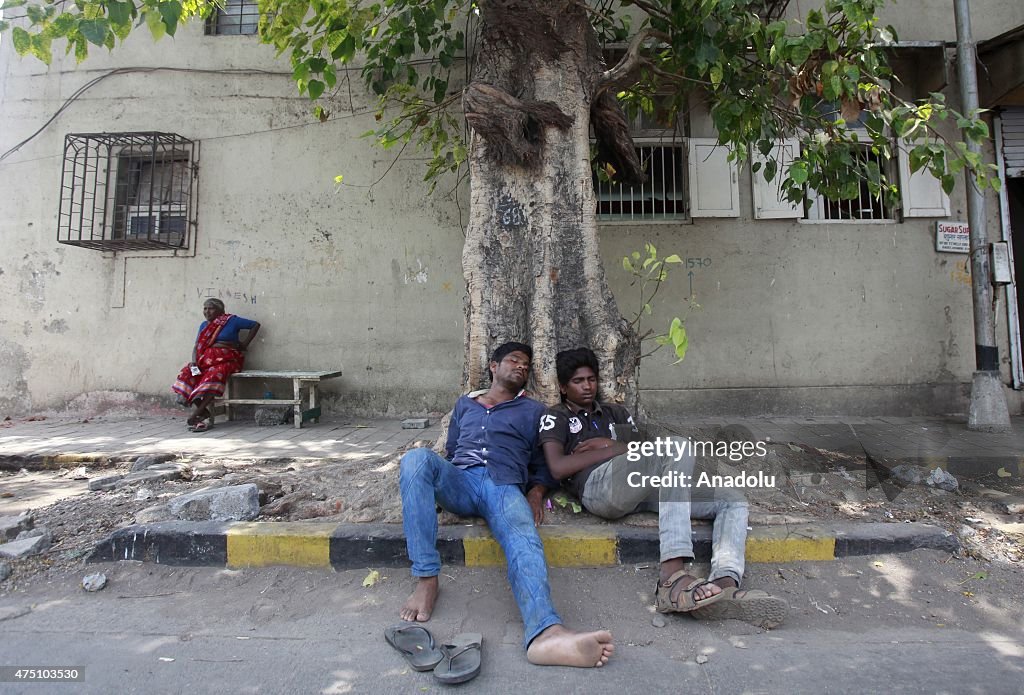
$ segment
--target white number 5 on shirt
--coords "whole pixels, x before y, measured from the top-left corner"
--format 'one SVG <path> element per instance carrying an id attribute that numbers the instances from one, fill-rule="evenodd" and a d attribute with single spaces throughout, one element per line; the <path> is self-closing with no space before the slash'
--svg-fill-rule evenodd
<path id="1" fill-rule="evenodd" d="M 555 416 L 549 414 L 542 416 L 540 423 L 540 433 L 554 428 L 555 424 Z"/>

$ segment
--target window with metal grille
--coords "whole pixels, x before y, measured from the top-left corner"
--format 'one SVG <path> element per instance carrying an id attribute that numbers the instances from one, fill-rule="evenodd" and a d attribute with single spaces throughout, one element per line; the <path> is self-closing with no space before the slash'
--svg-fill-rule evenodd
<path id="1" fill-rule="evenodd" d="M 257 0 L 226 0 L 224 7 L 218 7 L 206 22 L 206 35 L 253 35 L 257 33 L 259 21 L 259 10 Z"/>
<path id="2" fill-rule="evenodd" d="M 58 242 L 83 247 L 109 251 L 155 249 L 189 249 L 195 218 L 190 202 L 193 197 L 197 155 L 197 144 L 176 134 L 155 132 L 132 133 L 70 134 L 66 136 L 61 185 L 61 199 L 58 217 Z"/>
<path id="3" fill-rule="evenodd" d="M 883 197 L 871 195 L 866 181 L 861 181 L 857 196 L 851 199 L 839 200 L 830 200 L 812 190 L 808 190 L 808 194 L 805 200 L 805 219 L 811 221 L 828 221 L 832 222 L 849 221 L 890 221 L 896 219 L 894 208 L 885 201 Z M 864 143 L 857 146 L 855 155 L 862 162 L 873 161 L 890 179 L 892 174 L 890 165 L 881 155 L 872 152 L 870 143 Z"/>
<path id="4" fill-rule="evenodd" d="M 636 150 L 646 175 L 646 183 L 632 186 L 608 180 L 595 174 L 594 183 L 597 200 L 597 213 L 600 220 L 626 221 L 631 220 L 677 219 L 686 217 L 685 160 L 685 148 L 683 143 L 652 141 L 635 139 Z"/>

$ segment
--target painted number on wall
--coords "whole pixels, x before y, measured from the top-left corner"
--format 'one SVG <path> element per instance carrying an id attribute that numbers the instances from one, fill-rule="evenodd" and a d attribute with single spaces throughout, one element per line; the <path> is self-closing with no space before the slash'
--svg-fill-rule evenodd
<path id="1" fill-rule="evenodd" d="M 686 258 L 685 260 L 687 269 L 694 269 L 707 268 L 712 265 L 712 258 Z"/>

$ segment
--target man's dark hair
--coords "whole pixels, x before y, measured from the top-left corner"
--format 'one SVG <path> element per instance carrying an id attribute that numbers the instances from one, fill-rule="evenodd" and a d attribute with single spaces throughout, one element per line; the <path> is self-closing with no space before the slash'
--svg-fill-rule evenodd
<path id="1" fill-rule="evenodd" d="M 598 378 L 599 376 L 599 362 L 597 356 L 591 349 L 583 347 L 558 352 L 556 356 L 556 368 L 557 378 L 561 386 L 567 385 L 577 370 L 582 367 L 590 367 Z"/>
<path id="2" fill-rule="evenodd" d="M 532 347 L 526 344 L 514 341 L 510 341 L 498 346 L 494 351 L 489 362 L 495 362 L 499 363 L 509 354 L 516 351 L 523 352 L 532 362 L 533 354 Z M 493 373 L 488 370 L 491 374 L 492 382 L 493 380 Z"/>

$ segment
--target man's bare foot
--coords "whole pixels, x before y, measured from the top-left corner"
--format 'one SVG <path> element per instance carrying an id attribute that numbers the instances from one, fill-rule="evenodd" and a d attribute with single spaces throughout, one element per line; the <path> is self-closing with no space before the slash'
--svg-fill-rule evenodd
<path id="1" fill-rule="evenodd" d="M 439 591 L 438 577 L 420 577 L 414 590 L 400 611 L 400 617 L 406 621 L 426 622 L 430 619 Z"/>
<path id="2" fill-rule="evenodd" d="M 554 625 L 547 628 L 531 642 L 527 650 L 527 659 L 535 665 L 548 665 L 582 667 L 600 667 L 606 664 L 614 651 L 611 633 L 605 630 L 583 633 L 573 632 L 561 625 Z"/>

